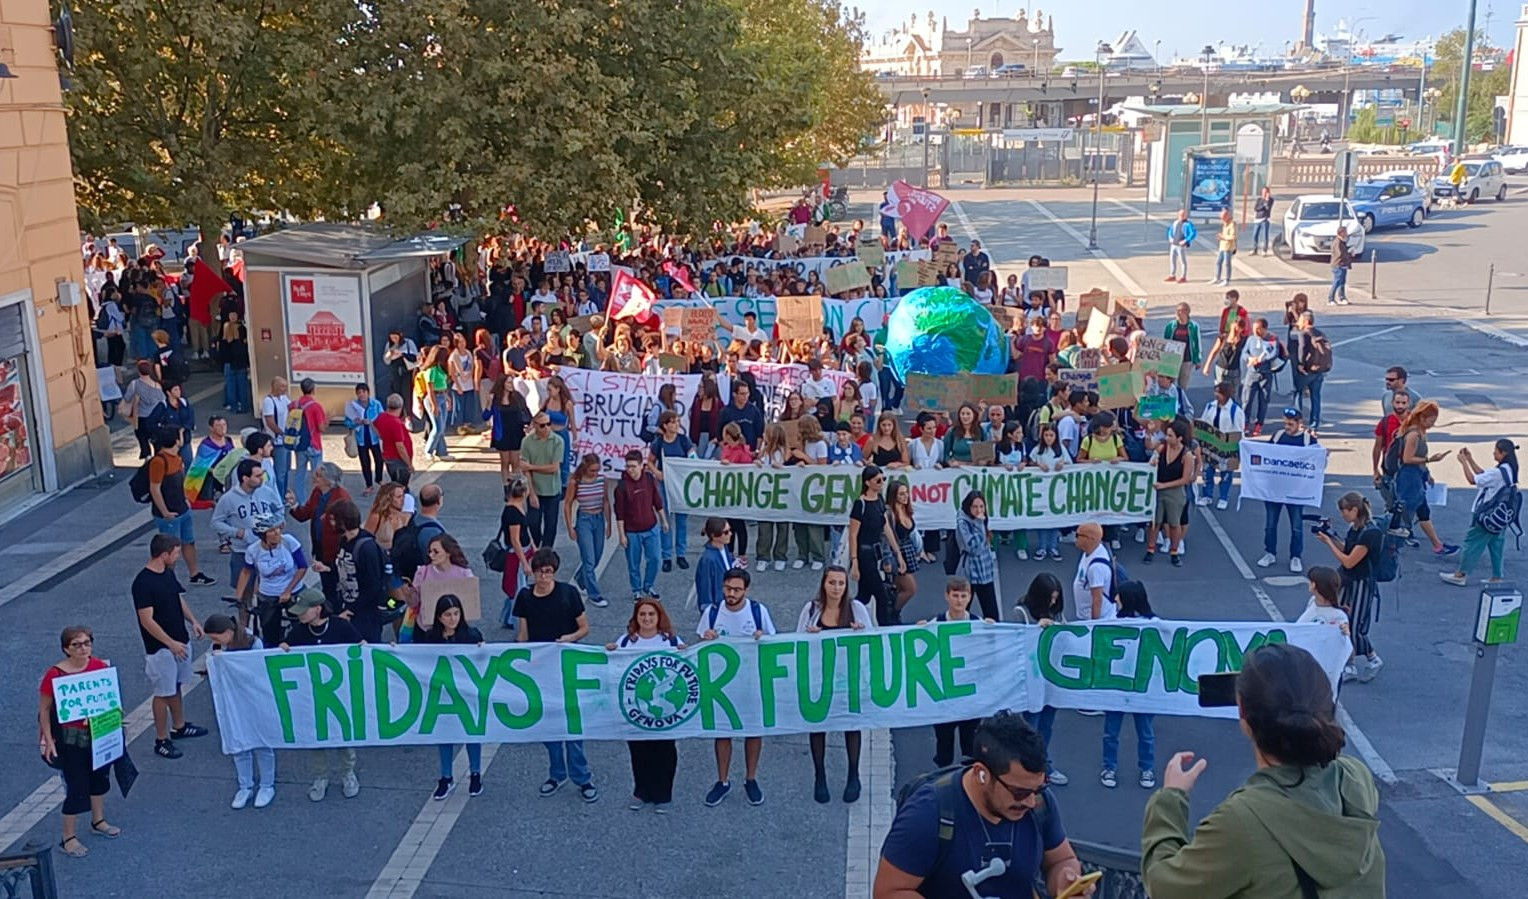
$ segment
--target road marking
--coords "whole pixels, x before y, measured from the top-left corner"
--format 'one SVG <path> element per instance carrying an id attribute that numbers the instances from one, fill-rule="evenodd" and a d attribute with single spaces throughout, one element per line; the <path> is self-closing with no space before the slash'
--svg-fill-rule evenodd
<path id="1" fill-rule="evenodd" d="M 1375 776 L 1385 783 L 1392 785 L 1399 781 L 1395 772 L 1339 701 L 1337 707 L 1338 722 L 1343 728 L 1354 750 Z M 1269 618 L 1276 623 L 1288 621 L 1267 592 L 1257 580 L 1251 568 L 1215 517 L 1207 512 L 1203 516 L 1235 566 L 1249 582 L 1249 587 Z"/>
<path id="2" fill-rule="evenodd" d="M 1465 799 L 1495 820 L 1521 840 L 1528 844 L 1528 827 L 1505 812 L 1488 798 L 1482 795 L 1467 795 Z"/>
<path id="3" fill-rule="evenodd" d="M 1100 249 L 1089 251 L 1124 288 L 1134 296 L 1147 296 L 1147 291 L 1137 282 L 1116 262 Z M 1024 200 L 1051 223 L 1075 239 L 1086 249 L 1088 241 L 1086 237 L 1069 223 L 1059 218 L 1041 203 L 1032 199 Z"/>
<path id="4" fill-rule="evenodd" d="M 11 582 L 0 589 L 0 606 L 6 605 L 43 583 L 72 568 L 102 549 L 149 524 L 152 514 L 146 509 L 142 509 L 72 550 L 56 557 L 52 562 L 34 569 Z"/>
<path id="5" fill-rule="evenodd" d="M 1488 785 L 1492 792 L 1511 792 L 1528 791 L 1528 781 L 1507 781 L 1509 782 L 1492 783 Z"/>
<path id="6" fill-rule="evenodd" d="M 1461 323 L 1482 334 L 1499 339 L 1519 347 L 1528 347 L 1528 338 L 1514 334 L 1492 325 L 1471 320 L 1467 318 L 1460 318 Z"/>
<path id="7" fill-rule="evenodd" d="M 878 867 L 880 848 L 895 816 L 893 793 L 895 786 L 891 731 L 886 729 L 865 731 L 864 755 L 861 767 L 862 799 L 850 807 L 847 826 L 845 899 L 861 899 L 872 894 L 875 873 Z"/>
<path id="8" fill-rule="evenodd" d="M 468 771 L 465 749 L 457 750 L 452 771 L 457 787 L 456 791 L 443 802 L 428 798 L 367 893 L 367 899 L 408 899 L 415 894 L 443 847 L 444 843 L 471 799 L 467 794 L 466 785 Z M 501 744 L 483 744 L 481 774 L 486 775 Z"/>
<path id="9" fill-rule="evenodd" d="M 1334 348 L 1338 347 L 1401 330 L 1405 326 L 1398 325 L 1334 342 L 1330 345 Z"/>

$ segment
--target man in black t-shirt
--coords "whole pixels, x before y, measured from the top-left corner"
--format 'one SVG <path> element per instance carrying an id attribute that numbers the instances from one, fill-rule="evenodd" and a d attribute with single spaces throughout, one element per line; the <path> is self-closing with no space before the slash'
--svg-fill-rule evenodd
<path id="1" fill-rule="evenodd" d="M 146 670 L 152 695 L 152 709 L 155 731 L 154 753 L 164 758 L 177 759 L 183 755 L 172 740 L 205 736 L 209 731 L 185 720 L 181 690 L 191 677 L 191 635 L 201 639 L 203 633 L 183 595 L 184 590 L 173 570 L 181 549 L 180 539 L 167 534 L 155 534 L 150 543 L 150 560 L 134 579 L 131 590 L 146 657 Z"/>
<path id="2" fill-rule="evenodd" d="M 542 548 L 529 559 L 534 582 L 518 592 L 514 606 L 514 615 L 519 620 L 518 641 L 537 643 L 575 643 L 589 633 L 589 622 L 577 588 L 555 579 L 561 560 L 556 551 Z M 595 802 L 598 797 L 581 740 L 544 742 L 549 756 L 549 777 L 538 790 L 542 797 L 553 795 L 571 776 L 585 802 Z"/>

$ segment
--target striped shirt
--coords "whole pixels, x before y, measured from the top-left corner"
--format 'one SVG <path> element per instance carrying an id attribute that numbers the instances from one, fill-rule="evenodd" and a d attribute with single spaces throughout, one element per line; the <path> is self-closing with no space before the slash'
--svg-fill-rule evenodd
<path id="1" fill-rule="evenodd" d="M 578 511 L 585 514 L 596 515 L 602 514 L 604 508 L 605 490 L 605 483 L 603 477 L 596 477 L 591 479 L 576 482 L 576 499 Z"/>

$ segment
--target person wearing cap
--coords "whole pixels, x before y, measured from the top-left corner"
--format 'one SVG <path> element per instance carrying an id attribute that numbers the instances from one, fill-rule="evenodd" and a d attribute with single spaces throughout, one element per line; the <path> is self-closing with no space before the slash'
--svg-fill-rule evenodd
<path id="1" fill-rule="evenodd" d="M 1304 507 L 1298 504 L 1271 502 L 1265 500 L 1265 522 L 1264 543 L 1265 553 L 1256 563 L 1259 567 L 1268 568 L 1277 561 L 1277 542 L 1279 518 L 1281 513 L 1287 514 L 1290 522 L 1291 534 L 1289 548 L 1290 555 L 1289 568 L 1292 573 L 1300 573 L 1304 570 L 1302 561 L 1304 533 L 1301 517 Z M 1309 446 L 1318 443 L 1315 435 L 1304 427 L 1303 415 L 1297 408 L 1287 407 L 1283 410 L 1284 424 L 1283 430 L 1271 436 L 1267 442 L 1289 446 Z"/>
<path id="2" fill-rule="evenodd" d="M 291 599 L 290 612 L 296 618 L 279 645 L 281 650 L 288 651 L 295 646 L 323 646 L 359 644 L 363 642 L 360 632 L 347 620 L 329 615 L 322 591 L 315 587 L 305 587 Z M 311 801 L 320 802 L 326 797 L 334 760 L 338 760 L 338 770 L 345 798 L 354 798 L 361 788 L 355 773 L 356 749 L 348 746 L 331 749 L 320 748 L 307 751 L 313 780 L 308 794 Z"/>
<path id="3" fill-rule="evenodd" d="M 307 572 L 309 563 L 297 538 L 283 533 L 284 519 L 273 515 L 259 517 L 251 527 L 256 539 L 247 549 L 244 556 L 244 565 L 234 590 L 235 596 L 244 596 L 252 582 L 255 588 L 254 607 L 262 639 L 268 644 L 276 642 L 282 637 L 283 615 Z"/>

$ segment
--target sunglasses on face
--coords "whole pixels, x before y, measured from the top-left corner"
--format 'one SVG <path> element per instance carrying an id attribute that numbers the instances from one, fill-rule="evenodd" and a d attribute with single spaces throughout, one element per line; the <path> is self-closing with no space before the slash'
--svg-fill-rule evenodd
<path id="1" fill-rule="evenodd" d="M 1033 789 L 1015 786 L 1005 781 L 994 773 L 992 778 L 1010 793 L 1015 801 L 1023 802 L 1040 795 L 1049 785 L 1048 775 L 1040 787 Z"/>

